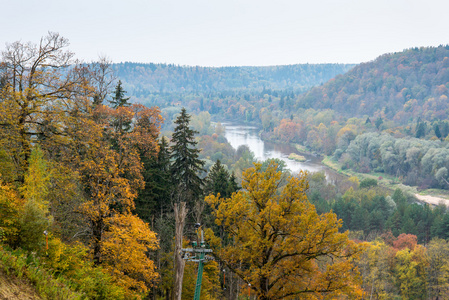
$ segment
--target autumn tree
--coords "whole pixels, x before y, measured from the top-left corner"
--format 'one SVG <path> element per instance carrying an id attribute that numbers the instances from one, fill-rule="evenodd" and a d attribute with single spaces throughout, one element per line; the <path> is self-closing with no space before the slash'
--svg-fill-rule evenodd
<path id="1" fill-rule="evenodd" d="M 147 224 L 137 217 L 129 213 L 118 214 L 108 219 L 110 227 L 106 233 L 102 246 L 102 253 L 103 257 L 102 266 L 107 269 L 128 293 L 127 297 L 131 298 L 133 289 L 143 293 L 147 292 L 148 288 L 154 285 L 155 280 L 159 277 L 155 269 L 155 263 L 148 257 L 148 251 L 157 249 L 157 241 L 156 234 L 152 231 Z"/>
<path id="2" fill-rule="evenodd" d="M 6 150 L 11 159 L 18 181 L 23 182 L 33 144 L 40 140 L 41 144 L 51 136 L 63 136 L 68 111 L 75 105 L 74 100 L 79 96 L 89 94 L 91 90 L 86 83 L 90 80 L 90 76 L 83 65 L 78 64 L 73 58 L 73 53 L 64 49 L 69 44 L 68 40 L 51 31 L 47 36 L 41 39 L 39 44 L 17 42 L 6 45 L 6 50 L 2 52 L 0 75 L 4 80 L 0 94 L 0 146 Z"/>
<path id="3" fill-rule="evenodd" d="M 23 197 L 25 201 L 20 220 L 20 234 L 19 236 L 20 246 L 26 249 L 37 250 L 44 243 L 43 232 L 49 229 L 52 218 L 49 212 L 49 204 L 47 197 L 49 190 L 49 172 L 46 161 L 44 160 L 42 151 L 37 145 L 32 151 L 29 158 L 29 167 L 25 175 L 24 184 L 20 189 Z"/>
<path id="4" fill-rule="evenodd" d="M 90 70 L 93 80 L 94 93 L 92 103 L 94 107 L 102 104 L 107 97 L 110 91 L 111 86 L 112 86 L 116 79 L 114 73 L 111 67 L 111 63 L 106 57 L 102 56 L 96 61 L 90 64 Z"/>
<path id="5" fill-rule="evenodd" d="M 355 262 L 361 271 L 362 279 L 362 285 L 370 299 L 393 299 L 398 295 L 398 290 L 395 285 L 395 279 L 393 270 L 394 266 L 391 262 L 394 261 L 394 257 L 397 251 L 387 245 L 382 241 L 375 241 L 368 244 L 368 246 L 361 256 Z"/>
<path id="6" fill-rule="evenodd" d="M 428 267 L 427 265 L 428 281 L 428 290 L 429 296 L 433 299 L 439 299 L 440 296 L 442 300 L 449 297 L 449 247 L 448 241 L 436 238 L 431 241 L 427 247 Z"/>
<path id="7" fill-rule="evenodd" d="M 0 95 L 0 162 L 1 181 L 0 204 L 5 206 L 10 214 L 0 225 L 1 237 L 14 245 L 31 250 L 39 250 L 42 243 L 44 229 L 48 229 L 52 219 L 51 212 L 55 213 L 59 228 L 55 227 L 54 234 L 63 232 L 63 238 L 79 239 L 89 244 L 95 265 L 103 265 L 114 278 L 115 283 L 119 284 L 129 292 L 128 298 L 138 298 L 144 294 L 157 276 L 153 263 L 148 257 L 148 252 L 156 248 L 157 242 L 154 234 L 144 222 L 132 214 L 138 190 L 143 188 L 142 157 L 151 158 L 158 153 L 157 139 L 162 118 L 158 109 L 136 104 L 119 106 L 115 109 L 101 104 L 107 95 L 110 82 L 108 64 L 103 61 L 93 66 L 76 63 L 71 52 L 64 49 L 69 42 L 55 33 L 50 33 L 37 45 L 18 42 L 8 45 L 0 63 L 1 90 Z M 73 220 L 74 227 L 64 232 L 60 228 Z M 67 220 L 61 220 L 70 214 Z"/>
<path id="8" fill-rule="evenodd" d="M 113 124 L 114 112 L 110 112 L 110 108 L 103 106 L 97 107 L 98 113 L 103 116 L 95 119 L 83 118 L 73 122 L 71 130 L 75 131 L 72 151 L 70 157 L 65 155 L 63 157 L 70 160 L 75 167 L 79 170 L 87 199 L 82 205 L 80 210 L 89 219 L 89 230 L 92 235 L 92 243 L 94 258 L 97 263 L 101 262 L 101 247 L 104 235 L 108 225 L 108 219 L 112 216 L 119 213 L 130 213 L 134 208 L 134 200 L 137 195 L 138 190 L 144 187 L 144 183 L 142 175 L 142 166 L 140 158 L 142 154 L 151 156 L 157 148 L 157 142 L 156 137 L 159 131 L 161 119 L 158 108 L 146 108 L 140 105 L 134 105 L 128 108 L 128 113 L 133 115 L 134 123 L 133 130 L 120 133 L 116 132 Z M 115 147 L 110 147 L 111 135 L 116 139 Z"/>
<path id="9" fill-rule="evenodd" d="M 353 295 L 361 294 L 357 274 L 351 261 L 363 247 L 349 240 L 347 234 L 338 232 L 341 223 L 333 213 L 318 215 L 313 205 L 309 203 L 305 194 L 307 184 L 303 173 L 300 178 L 289 177 L 286 185 L 279 191 L 281 172 L 276 172 L 277 166 L 272 163 L 265 172 L 261 170 L 261 164 L 256 164 L 253 168 L 246 170 L 243 175 L 242 190 L 226 199 L 211 195 L 206 198 L 206 202 L 212 206 L 217 225 L 222 225 L 233 242 L 223 247 L 219 239 L 213 236 L 210 239 L 216 257 L 252 287 L 259 299 L 277 299 L 301 297 L 315 297 L 323 299 L 334 299 L 342 294 Z M 213 235 L 209 229 L 208 234 Z"/>

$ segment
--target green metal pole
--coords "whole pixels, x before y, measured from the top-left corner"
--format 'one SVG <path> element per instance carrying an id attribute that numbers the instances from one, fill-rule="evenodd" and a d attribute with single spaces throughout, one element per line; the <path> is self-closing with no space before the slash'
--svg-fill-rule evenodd
<path id="1" fill-rule="evenodd" d="M 200 300 L 201 287 L 202 283 L 203 265 L 205 254 L 204 252 L 200 253 L 199 254 L 199 259 L 198 272 L 195 290 L 194 296 L 194 300 Z"/>

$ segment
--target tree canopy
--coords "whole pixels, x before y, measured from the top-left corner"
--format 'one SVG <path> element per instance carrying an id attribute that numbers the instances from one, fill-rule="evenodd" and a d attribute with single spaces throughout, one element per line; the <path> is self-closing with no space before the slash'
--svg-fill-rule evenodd
<path id="1" fill-rule="evenodd" d="M 206 197 L 206 202 L 212 206 L 217 225 L 221 225 L 228 234 L 231 242 L 224 246 L 215 235 L 209 238 L 215 247 L 216 257 L 252 287 L 259 299 L 279 299 L 292 298 L 300 296 L 324 299 L 332 299 L 341 293 L 357 295 L 361 293 L 358 285 L 357 274 L 351 261 L 364 247 L 349 240 L 347 234 L 338 232 L 341 223 L 333 213 L 318 215 L 313 205 L 308 202 L 305 192 L 307 185 L 303 175 L 301 178 L 290 177 L 284 187 L 280 188 L 281 172 L 276 171 L 277 165 L 272 163 L 262 172 L 261 164 L 257 164 L 243 173 L 242 190 L 225 199 L 212 195 Z M 210 229 L 207 233 L 213 235 Z"/>

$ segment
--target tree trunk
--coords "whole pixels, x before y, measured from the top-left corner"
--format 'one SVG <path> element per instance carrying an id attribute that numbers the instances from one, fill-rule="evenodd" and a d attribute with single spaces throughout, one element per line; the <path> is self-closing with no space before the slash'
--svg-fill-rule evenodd
<path id="1" fill-rule="evenodd" d="M 101 246 L 102 238 L 103 226 L 103 222 L 100 220 L 96 220 L 98 221 L 93 221 L 92 227 L 93 241 L 93 260 L 95 265 L 99 265 L 101 262 Z"/>
<path id="2" fill-rule="evenodd" d="M 175 223 L 175 240 L 174 263 L 174 294 L 173 300 L 181 300 L 183 278 L 185 263 L 184 259 L 182 257 L 182 241 L 183 233 L 187 211 L 186 210 L 186 202 L 181 202 L 178 208 L 178 203 L 174 203 Z"/>

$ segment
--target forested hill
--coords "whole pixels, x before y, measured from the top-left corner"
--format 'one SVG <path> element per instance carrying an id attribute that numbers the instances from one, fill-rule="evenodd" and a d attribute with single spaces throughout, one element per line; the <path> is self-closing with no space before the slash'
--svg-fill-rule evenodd
<path id="1" fill-rule="evenodd" d="M 316 87 L 304 94 L 299 96 L 296 104 L 297 108 L 332 109 L 348 116 L 356 116 L 360 117 L 366 115 L 391 119 L 403 124 L 419 117 L 425 120 L 444 119 L 448 118 L 449 106 L 447 99 L 449 92 L 449 46 L 441 46 L 437 47 L 429 47 L 413 48 L 397 53 L 383 55 L 373 61 L 358 65 L 345 74 L 336 77 L 320 87 Z"/>
<path id="2" fill-rule="evenodd" d="M 143 98 L 149 94 L 160 93 L 171 93 L 198 92 L 203 93 L 227 91 L 239 91 L 243 90 L 260 91 L 264 89 L 281 90 L 290 90 L 296 92 L 302 92 L 312 87 L 323 83 L 338 75 L 346 72 L 354 66 L 353 64 L 302 64 L 279 66 L 255 67 L 199 67 L 179 66 L 171 64 L 147 64 L 126 62 L 112 65 L 117 75 L 121 79 L 131 96 L 138 98 Z"/>

